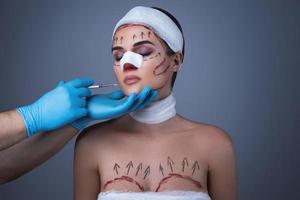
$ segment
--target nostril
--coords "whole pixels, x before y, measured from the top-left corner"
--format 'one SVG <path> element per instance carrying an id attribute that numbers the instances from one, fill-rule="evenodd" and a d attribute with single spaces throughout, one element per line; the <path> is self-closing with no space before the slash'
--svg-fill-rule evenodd
<path id="1" fill-rule="evenodd" d="M 129 70 L 128 71 L 132 70 L 136 70 L 137 68 L 137 67 L 129 63 L 125 63 L 123 67 L 124 72 L 125 71 Z"/>

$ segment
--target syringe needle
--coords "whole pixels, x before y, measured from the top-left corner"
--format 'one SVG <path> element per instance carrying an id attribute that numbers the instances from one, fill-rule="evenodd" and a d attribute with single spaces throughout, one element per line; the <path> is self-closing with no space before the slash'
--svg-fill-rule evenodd
<path id="1" fill-rule="evenodd" d="M 116 83 L 112 83 L 110 84 L 105 84 L 93 85 L 88 87 L 89 89 L 93 89 L 107 87 L 114 87 L 120 85 Z"/>

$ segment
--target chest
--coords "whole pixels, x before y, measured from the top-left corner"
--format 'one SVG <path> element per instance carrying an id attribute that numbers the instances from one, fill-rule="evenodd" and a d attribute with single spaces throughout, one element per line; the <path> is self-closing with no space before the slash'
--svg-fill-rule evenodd
<path id="1" fill-rule="evenodd" d="M 149 191 L 182 190 L 207 191 L 207 179 L 208 165 L 206 159 L 206 155 L 203 148 L 193 140 L 189 139 L 181 139 L 177 138 L 156 140 L 146 139 L 135 140 L 128 138 L 121 140 L 116 140 L 109 145 L 104 152 L 102 151 L 98 166 L 101 181 L 101 191 L 108 191 L 112 190 L 123 191 L 136 191 L 134 192 Z"/>

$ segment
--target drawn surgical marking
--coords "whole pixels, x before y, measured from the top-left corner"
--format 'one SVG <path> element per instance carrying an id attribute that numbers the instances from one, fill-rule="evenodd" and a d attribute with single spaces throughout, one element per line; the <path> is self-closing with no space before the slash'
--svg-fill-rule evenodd
<path id="1" fill-rule="evenodd" d="M 132 169 L 133 165 L 132 161 L 131 161 L 127 164 L 126 168 L 128 168 L 127 172 L 127 176 L 130 170 L 131 167 Z"/>
<path id="2" fill-rule="evenodd" d="M 142 40 L 144 36 L 144 32 L 141 32 L 141 38 Z"/>
<path id="3" fill-rule="evenodd" d="M 163 71 L 162 71 L 158 73 L 159 72 L 157 72 L 160 67 L 162 67 L 166 60 L 166 58 L 164 58 L 164 59 L 160 64 L 155 67 L 153 71 L 153 75 L 157 76 L 162 74 L 166 72 L 170 66 L 169 64 Z"/>
<path id="4" fill-rule="evenodd" d="M 117 176 L 118 174 L 118 168 L 120 168 L 120 167 L 116 162 L 113 169 L 116 171 Z"/>
<path id="5" fill-rule="evenodd" d="M 159 183 L 157 188 L 156 188 L 155 192 L 158 192 L 161 186 L 166 183 L 171 179 L 174 177 L 175 178 L 180 178 L 188 180 L 192 182 L 196 187 L 201 188 L 202 188 L 201 183 L 188 176 L 183 175 L 174 173 L 169 173 L 167 177 L 163 178 Z"/>
<path id="6" fill-rule="evenodd" d="M 162 55 L 161 54 L 159 51 L 158 53 L 153 56 L 148 58 L 144 58 L 144 62 L 145 61 L 155 58 Z"/>
<path id="7" fill-rule="evenodd" d="M 140 169 L 141 171 L 142 169 L 142 163 L 140 163 L 137 168 L 137 170 L 135 176 L 137 176 Z"/>
<path id="8" fill-rule="evenodd" d="M 182 172 L 184 172 L 185 166 L 189 166 L 187 158 L 185 157 L 182 162 Z"/>
<path id="9" fill-rule="evenodd" d="M 150 166 L 148 166 L 145 171 L 144 174 L 145 172 L 144 180 L 147 176 L 148 174 L 149 176 L 150 172 Z"/>
<path id="10" fill-rule="evenodd" d="M 164 171 L 162 170 L 164 170 L 160 162 L 159 169 L 159 170 L 162 174 L 164 177 Z"/>
<path id="11" fill-rule="evenodd" d="M 107 181 L 104 185 L 103 187 L 104 189 L 110 184 L 114 183 L 118 181 L 124 180 L 131 183 L 135 184 L 141 191 L 144 191 L 144 187 L 141 185 L 136 181 L 132 178 L 127 176 L 120 176 L 122 177 L 118 177 L 112 180 Z"/>
<path id="12" fill-rule="evenodd" d="M 163 177 L 158 184 L 154 192 L 158 192 L 161 188 L 162 185 L 167 183 L 168 182 L 173 179 L 178 179 L 178 178 L 187 180 L 189 181 L 197 187 L 202 189 L 202 186 L 200 182 L 192 178 L 196 170 L 200 170 L 199 162 L 196 159 L 193 163 L 192 167 L 189 167 L 190 164 L 187 157 L 184 157 L 181 163 L 182 167 L 181 171 L 186 173 L 187 169 L 188 169 L 192 171 L 191 176 L 186 175 L 182 174 L 174 173 L 174 169 L 175 163 L 171 158 L 169 155 L 167 158 L 167 165 L 171 173 L 168 173 L 166 177 L 165 174 L 165 169 L 161 163 L 159 163 L 159 173 L 161 173 Z M 122 180 L 131 183 L 135 184 L 141 191 L 144 191 L 144 187 L 133 178 L 128 176 L 124 175 L 122 175 L 106 182 L 104 185 L 104 189 L 110 184 L 112 184 Z M 141 173 L 139 174 L 143 175 L 143 179 L 145 180 L 146 178 L 150 176 L 151 168 L 149 164 L 146 169 L 142 172 L 142 163 L 141 161 L 137 167 L 136 166 L 136 171 L 135 176 L 138 176 L 140 171 Z M 127 175 L 131 172 L 129 171 L 134 168 L 134 166 L 133 161 L 129 161 L 127 165 L 125 166 L 127 169 Z M 113 169 L 113 170 L 118 176 L 119 172 L 118 171 L 120 168 L 119 164 L 115 162 Z"/>
<path id="13" fill-rule="evenodd" d="M 137 37 L 134 33 L 133 38 L 134 41 Z"/>
<path id="14" fill-rule="evenodd" d="M 192 176 L 194 174 L 196 167 L 199 171 L 200 168 L 198 162 L 199 161 L 195 161 L 192 167 L 193 173 L 192 171 Z"/>
<path id="15" fill-rule="evenodd" d="M 168 156 L 167 162 L 172 172 L 173 172 L 173 165 L 175 164 L 173 160 Z"/>

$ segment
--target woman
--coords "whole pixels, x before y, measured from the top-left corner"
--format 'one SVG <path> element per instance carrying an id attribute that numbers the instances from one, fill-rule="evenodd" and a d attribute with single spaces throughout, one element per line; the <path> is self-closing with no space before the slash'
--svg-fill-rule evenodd
<path id="1" fill-rule="evenodd" d="M 184 39 L 180 24 L 172 15 L 162 9 L 137 6 L 130 10 L 117 24 L 113 33 L 112 53 L 114 60 L 114 72 L 123 92 L 127 95 L 133 92 L 138 92 L 147 85 L 156 90 L 158 94 L 154 102 L 145 107 L 115 119 L 87 128 L 76 141 L 74 170 L 75 176 L 75 200 L 114 199 L 179 199 L 206 200 L 212 199 L 237 200 L 236 165 L 233 141 L 225 131 L 217 126 L 195 122 L 188 120 L 176 113 L 175 105 L 176 101 L 172 93 L 172 88 L 178 71 L 182 63 L 184 55 Z"/>

